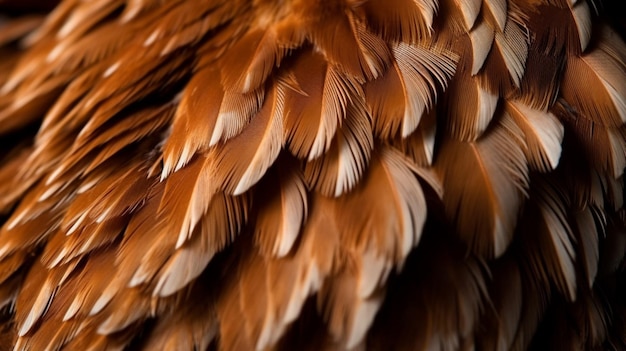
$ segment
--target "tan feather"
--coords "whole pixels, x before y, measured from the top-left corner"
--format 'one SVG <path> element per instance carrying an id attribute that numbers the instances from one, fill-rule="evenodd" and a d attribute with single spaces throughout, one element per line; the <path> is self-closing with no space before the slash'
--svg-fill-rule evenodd
<path id="1" fill-rule="evenodd" d="M 481 10 L 482 0 L 471 0 L 467 1 L 461 0 L 454 0 L 454 2 L 458 7 L 461 11 L 465 26 L 466 30 L 469 31 L 473 27 L 476 20 Z"/>
<path id="2" fill-rule="evenodd" d="M 561 152 L 561 144 L 564 133 L 564 127 L 552 113 L 533 109 L 519 102 L 511 101 L 506 104 L 507 113 L 513 120 L 523 133 L 525 141 L 524 149 L 530 167 L 543 172 L 547 172 L 556 168 L 558 164 Z"/>
<path id="3" fill-rule="evenodd" d="M 437 127 L 435 110 L 430 110 L 432 111 L 423 117 L 416 131 L 407 137 L 405 138 L 401 138 L 398 142 L 394 142 L 394 146 L 398 147 L 417 167 L 428 167 L 432 165 L 436 139 L 436 129 Z"/>
<path id="4" fill-rule="evenodd" d="M 367 102 L 372 112 L 375 132 L 382 137 L 388 138 L 400 132 L 402 137 L 406 137 L 416 129 L 422 116 L 435 105 L 438 92 L 445 89 L 448 81 L 455 71 L 456 57 L 452 52 L 435 47 L 400 45 L 393 48 L 395 62 L 383 76 L 367 84 L 365 90 Z"/>
<path id="5" fill-rule="evenodd" d="M 435 162 L 435 167 L 442 178 L 445 191 L 443 199 L 448 217 L 454 219 L 458 233 L 475 252 L 487 257 L 500 256 L 506 249 L 511 239 L 523 201 L 523 196 L 528 186 L 528 169 L 522 148 L 510 136 L 502 126 L 497 126 L 474 143 L 465 143 L 449 140 L 442 144 L 441 152 Z M 457 173 L 458 168 L 465 171 Z"/>
<path id="6" fill-rule="evenodd" d="M 492 52 L 498 52 L 513 82 L 516 87 L 519 87 L 525 68 L 528 52 L 528 33 L 526 28 L 520 24 L 512 21 L 505 26 L 502 32 L 496 32 Z M 496 1 L 501 2 L 501 0 Z"/>
<path id="7" fill-rule="evenodd" d="M 576 258 L 576 254 L 573 244 L 574 239 L 571 227 L 567 219 L 567 208 L 566 199 L 559 188 L 552 183 L 537 181 L 535 197 L 532 203 L 533 218 L 537 218 L 538 222 L 528 223 L 528 233 L 534 233 L 533 238 L 529 236 L 526 240 L 530 246 L 527 250 L 532 256 L 530 260 L 531 268 L 536 276 L 543 277 L 547 281 L 551 280 L 565 297 L 572 301 L 576 298 L 577 283 L 574 263 Z M 524 223 L 521 228 L 527 228 Z"/>
<path id="8" fill-rule="evenodd" d="M 604 234 L 605 219 L 601 217 L 600 209 L 590 206 L 575 214 L 575 225 L 573 229 L 576 236 L 576 241 L 579 245 L 577 247 L 577 256 L 581 258 L 587 282 L 587 287 L 592 288 L 598 271 L 598 263 L 600 254 L 599 249 L 600 236 Z"/>
<path id="9" fill-rule="evenodd" d="M 293 84 L 285 83 L 284 90 L 284 111 L 285 139 L 290 151 L 297 157 L 312 160 L 320 156 L 328 150 L 338 127 L 343 123 L 349 102 L 353 100 L 358 91 L 356 81 L 339 73 L 338 68 L 327 63 L 319 53 L 305 52 L 300 56 L 291 69 Z"/>
<path id="10" fill-rule="evenodd" d="M 384 1 L 380 0 L 365 1 L 360 5 L 365 12 L 365 17 L 370 28 L 388 42 L 401 42 L 413 44 L 430 36 L 432 30 L 433 18 L 437 9 L 437 2 L 432 0 L 421 0 L 417 1 L 403 0 Z"/>
<path id="11" fill-rule="evenodd" d="M 220 72 L 208 67 L 196 73 L 184 92 L 173 122 L 172 131 L 164 147 L 164 165 L 162 178 L 184 166 L 199 150 L 205 150 L 221 141 L 225 141 L 239 134 L 260 108 L 263 100 L 263 90 L 259 90 L 245 94 L 225 92 L 220 82 Z"/>
<path id="12" fill-rule="evenodd" d="M 459 73 L 452 79 L 442 108 L 446 111 L 447 127 L 452 136 L 463 141 L 475 141 L 480 138 L 490 125 L 496 111 L 498 104 L 499 98 L 498 94 L 490 91 L 478 77 L 471 77 L 465 71 L 465 74 Z"/>
<path id="13" fill-rule="evenodd" d="M 492 19 L 495 23 L 496 29 L 500 32 L 504 32 L 507 25 L 508 0 L 483 0 L 483 10 L 484 16 L 488 19 Z"/>
<path id="14" fill-rule="evenodd" d="M 213 196 L 217 191 L 217 186 L 212 179 L 210 162 L 206 157 L 200 156 L 193 161 L 187 166 L 172 175 L 165 183 L 165 188 L 159 208 L 161 215 L 167 218 L 168 226 L 177 238 L 176 243 L 176 248 L 181 247 L 191 236 L 196 226 L 209 207 L 212 200 Z"/>
<path id="15" fill-rule="evenodd" d="M 373 143 L 370 118 L 362 101 L 356 101 L 348 106 L 346 119 L 343 126 L 338 132 L 328 152 L 319 158 L 306 163 L 304 170 L 304 176 L 308 185 L 325 195 L 337 197 L 349 191 L 356 185 L 363 174 L 369 161 Z"/>
<path id="16" fill-rule="evenodd" d="M 207 156 L 211 168 L 211 177 L 213 182 L 229 194 L 238 195 L 244 193 L 260 179 L 277 158 L 282 146 L 284 130 L 282 117 L 285 106 L 285 99 L 284 92 L 279 88 L 275 88 L 269 91 L 262 108 L 257 115 L 253 117 L 247 128 L 236 137 L 216 146 L 210 150 Z M 229 156 L 237 153 L 239 158 L 233 159 Z"/>
<path id="17" fill-rule="evenodd" d="M 272 26 L 265 30 L 255 30 L 249 32 L 227 51 L 222 61 L 222 79 L 226 90 L 246 93 L 258 88 L 267 78 L 275 67 L 279 66 L 284 56 L 289 50 L 301 45 L 304 40 L 304 36 L 301 28 L 291 21 L 283 21 Z"/>
<path id="18" fill-rule="evenodd" d="M 604 126 L 618 127 L 626 122 L 626 82 L 618 78 L 626 74 L 626 61 L 622 58 L 626 56 L 626 45 L 613 33 L 606 29 L 602 33 L 602 43 L 598 48 L 580 57 L 569 57 L 561 87 L 561 94 L 566 101 L 580 112 L 582 116 Z M 587 99 L 591 95 L 594 99 Z"/>
<path id="19" fill-rule="evenodd" d="M 321 5 L 310 3 L 312 8 L 304 11 L 310 11 L 311 22 L 309 26 L 310 39 L 314 44 L 334 66 L 338 67 L 340 72 L 355 78 L 360 81 L 370 80 L 379 76 L 384 72 L 391 59 L 390 51 L 386 43 L 380 38 L 372 34 L 366 29 L 364 24 L 357 20 L 351 12 L 346 12 L 345 16 L 339 12 L 328 13 L 321 8 L 314 8 Z"/>
<path id="20" fill-rule="evenodd" d="M 156 284 L 152 295 L 165 297 L 177 292 L 202 273 L 206 266 L 216 253 L 220 251 L 235 239 L 247 219 L 247 212 L 248 200 L 246 196 L 233 197 L 222 194 L 216 194 L 212 198 L 208 209 L 201 218 L 198 229 L 191 239 L 172 253 L 171 257 L 166 261 L 155 279 Z"/>
<path id="21" fill-rule="evenodd" d="M 349 248 L 358 248 L 362 251 L 372 250 L 375 257 L 382 257 L 394 262 L 400 266 L 410 251 L 419 241 L 421 234 L 421 230 L 426 218 L 425 214 L 426 204 L 421 187 L 411 167 L 401 155 L 392 149 L 384 149 L 374 156 L 367 177 L 351 192 L 336 200 L 334 207 L 337 214 L 348 208 L 360 208 L 359 212 L 349 212 L 336 219 L 343 243 Z"/>
<path id="22" fill-rule="evenodd" d="M 307 197 L 307 192 L 302 175 L 292 162 L 282 160 L 277 162 L 273 169 L 269 171 L 265 181 L 260 183 L 255 192 L 263 205 L 259 206 L 255 227 L 255 239 L 263 254 L 279 257 L 285 257 L 291 250 L 300 233 L 301 228 L 306 219 L 308 210 Z"/>
<path id="23" fill-rule="evenodd" d="M 495 38 L 495 31 L 485 22 L 480 22 L 468 33 L 472 48 L 472 67 L 471 72 L 472 76 L 477 74 L 483 66 L 493 45 Z"/>

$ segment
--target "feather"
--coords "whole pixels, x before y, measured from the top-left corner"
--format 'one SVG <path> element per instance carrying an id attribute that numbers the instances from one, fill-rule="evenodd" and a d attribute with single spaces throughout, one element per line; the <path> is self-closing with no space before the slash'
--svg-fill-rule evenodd
<path id="1" fill-rule="evenodd" d="M 202 217 L 199 225 L 199 229 L 192 239 L 177 249 L 165 263 L 155 278 L 156 284 L 152 295 L 166 297 L 181 289 L 202 273 L 206 266 L 216 253 L 220 251 L 234 239 L 240 231 L 247 218 L 247 205 L 248 201 L 246 196 L 232 197 L 217 193 L 213 198 L 206 213 Z"/>
<path id="2" fill-rule="evenodd" d="M 500 32 L 504 32 L 507 24 L 508 0 L 483 0 L 483 9 L 486 18 L 494 20 L 496 29 Z"/>
<path id="3" fill-rule="evenodd" d="M 302 174 L 291 163 L 284 161 L 278 161 L 265 179 L 254 192 L 259 191 L 257 196 L 264 203 L 259 208 L 255 228 L 255 239 L 263 254 L 279 257 L 284 257 L 290 252 L 300 233 L 301 228 L 307 217 L 307 193 Z"/>
<path id="4" fill-rule="evenodd" d="M 584 117 L 604 126 L 618 127 L 626 122 L 626 81 L 619 78 L 626 74 L 626 45 L 613 33 L 605 29 L 602 34 L 602 43 L 598 48 L 579 57 L 572 57 L 568 59 L 561 87 L 561 96 Z M 594 99 L 589 99 L 590 95 Z"/>
<path id="5" fill-rule="evenodd" d="M 576 258 L 576 254 L 573 244 L 574 237 L 567 218 L 567 205 L 561 189 L 551 183 L 538 181 L 537 186 L 534 201 L 529 203 L 533 205 L 532 214 L 538 221 L 533 223 L 527 223 L 530 227 L 526 233 L 535 233 L 527 239 L 531 247 L 528 249 L 532 256 L 529 261 L 536 276 L 550 278 L 562 294 L 572 302 L 576 297 L 577 282 L 574 263 Z M 523 223 L 522 228 L 525 228 Z"/>
<path id="6" fill-rule="evenodd" d="M 540 47 L 540 43 L 536 39 L 531 41 L 525 72 L 520 85 L 520 91 L 521 95 L 519 98 L 523 103 L 535 109 L 544 110 L 554 105 L 558 97 L 562 74 L 565 62 L 566 53 L 562 51 L 554 51 L 551 49 L 545 49 Z"/>
<path id="7" fill-rule="evenodd" d="M 604 126 L 600 123 L 595 123 L 585 118 L 579 117 L 573 125 L 573 132 L 577 136 L 582 149 L 592 166 L 603 172 L 607 172 L 617 179 L 623 174 L 626 163 L 626 129 L 622 127 L 618 129 Z"/>
<path id="8" fill-rule="evenodd" d="M 510 350 L 519 329 L 524 305 L 524 292 L 522 279 L 519 268 L 513 260 L 508 258 L 492 266 L 493 282 L 491 285 L 490 294 L 493 300 L 493 311 L 486 310 L 488 315 L 492 314 L 488 319 L 488 329 L 497 331 L 496 333 L 490 332 L 482 334 L 479 348 L 493 350 Z"/>
<path id="9" fill-rule="evenodd" d="M 476 324 L 487 307 L 487 285 L 489 272 L 483 263 L 448 233 L 444 227 L 430 227 L 425 230 L 434 230 L 436 235 L 425 235 L 414 253 L 410 255 L 405 266 L 394 284 L 389 285 L 388 295 L 369 333 L 368 346 L 378 350 L 387 347 L 393 349 L 428 349 L 449 350 L 462 349 L 465 339 L 473 339 Z M 408 299 L 413 303 L 407 304 Z M 421 327 L 429 324 L 428 328 Z"/>
<path id="10" fill-rule="evenodd" d="M 53 274 L 48 277 L 47 270 L 40 265 L 37 264 L 31 269 L 23 287 L 29 289 L 27 294 L 20 294 L 16 302 L 16 317 L 18 324 L 18 336 L 25 336 L 46 312 L 56 292 L 56 286 L 59 280 L 59 276 Z"/>
<path id="11" fill-rule="evenodd" d="M 320 156 L 328 150 L 338 127 L 343 123 L 349 102 L 356 98 L 358 91 L 356 82 L 340 73 L 337 67 L 330 65 L 318 53 L 304 52 L 290 69 L 294 82 L 290 84 L 285 82 L 284 91 L 284 122 L 286 142 L 291 152 L 297 157 L 312 160 Z"/>
<path id="12" fill-rule="evenodd" d="M 166 105 L 143 110 L 139 113 L 134 114 L 103 130 L 97 136 L 76 140 L 70 151 L 65 156 L 61 163 L 54 170 L 55 178 L 65 174 L 70 171 L 76 171 L 76 167 L 80 165 L 90 155 L 91 157 L 89 165 L 84 167 L 81 175 L 88 173 L 100 166 L 119 152 L 133 145 L 137 141 L 157 133 L 162 130 L 171 119 L 174 112 L 172 103 Z"/>
<path id="13" fill-rule="evenodd" d="M 393 50 L 396 61 L 383 76 L 367 84 L 365 90 L 366 98 L 374 119 L 374 129 L 377 135 L 388 138 L 401 132 L 402 137 L 406 137 L 416 129 L 423 114 L 435 105 L 438 92 L 446 88 L 447 82 L 455 72 L 456 57 L 450 52 L 436 47 L 430 48 L 422 46 L 411 46 L 399 44 Z"/>
<path id="14" fill-rule="evenodd" d="M 391 1 L 373 0 L 359 4 L 364 11 L 368 26 L 375 32 L 388 42 L 401 42 L 414 44 L 430 36 L 432 30 L 433 18 L 437 9 L 437 2 L 432 0 L 422 0 L 418 1 L 406 0 L 396 0 Z"/>
<path id="15" fill-rule="evenodd" d="M 279 87 L 269 91 L 263 106 L 257 115 L 253 117 L 247 128 L 236 137 L 211 149 L 207 156 L 211 168 L 211 176 L 213 181 L 229 194 L 238 195 L 244 193 L 260 179 L 277 158 L 282 146 L 283 138 L 283 121 L 281 117 L 285 106 L 285 97 L 283 92 Z M 234 154 L 239 154 L 238 158 L 234 159 L 229 157 Z"/>
<path id="16" fill-rule="evenodd" d="M 23 177 L 19 174 L 22 168 L 28 164 L 28 159 L 33 148 L 28 148 L 2 159 L 3 166 L 0 170 L 0 213 L 3 214 L 7 213 L 32 185 L 37 181 L 37 177 Z"/>
<path id="17" fill-rule="evenodd" d="M 164 146 L 164 164 L 162 178 L 184 166 L 198 151 L 205 150 L 221 141 L 225 141 L 238 135 L 249 122 L 252 117 L 260 109 L 263 99 L 263 89 L 246 94 L 233 93 L 225 92 L 220 82 L 220 72 L 208 67 L 196 73 L 185 90 L 173 121 L 171 133 Z"/>
<path id="18" fill-rule="evenodd" d="M 112 174 L 92 188 L 84 191 L 79 190 L 76 200 L 71 204 L 66 213 L 61 224 L 61 228 L 50 241 L 42 254 L 41 261 L 49 268 L 62 263 L 66 263 L 77 257 L 114 241 L 123 231 L 124 227 L 127 223 L 127 213 L 139 206 L 144 199 L 149 187 L 153 182 L 145 178 L 145 167 L 134 167 L 120 174 Z"/>
<path id="19" fill-rule="evenodd" d="M 288 50 L 301 45 L 304 40 L 303 34 L 293 22 L 285 21 L 276 24 L 265 30 L 253 30 L 249 32 L 227 51 L 221 62 L 222 81 L 226 90 L 246 93 L 258 88 L 267 78 L 275 67 L 280 66 L 281 61 Z"/>
<path id="20" fill-rule="evenodd" d="M 447 119 L 446 122 L 447 128 L 451 135 L 459 140 L 472 142 L 480 138 L 490 125 L 496 111 L 499 100 L 499 96 L 487 89 L 478 77 L 472 77 L 466 74 L 459 73 L 451 80 L 442 109 L 445 111 Z"/>
<path id="21" fill-rule="evenodd" d="M 435 168 L 442 178 L 445 191 L 443 199 L 448 218 L 454 221 L 459 234 L 475 252 L 487 257 L 498 257 L 506 250 L 511 239 L 528 185 L 528 169 L 522 148 L 506 132 L 502 126 L 493 129 L 475 143 L 465 143 L 449 140 L 442 144 L 441 152 L 435 162 Z M 458 174 L 459 169 L 465 170 Z"/>
<path id="22" fill-rule="evenodd" d="M 526 28 L 519 24 L 513 21 L 500 32 L 496 32 L 495 39 L 492 51 L 497 50 L 515 86 L 519 87 L 523 75 L 525 70 L 525 66 L 528 54 L 528 33 Z"/>
<path id="23" fill-rule="evenodd" d="M 195 284 L 187 298 L 176 300 L 184 306 L 180 308 L 173 309 L 164 315 L 155 326 L 145 344 L 145 348 L 150 349 L 155 349 L 164 348 L 170 350 L 182 351 L 195 349 L 198 350 L 205 350 L 216 336 L 218 329 L 217 316 L 214 310 L 213 301 L 205 298 L 211 294 L 211 289 L 201 284 Z M 203 304 L 199 306 L 196 301 L 203 301 Z"/>
<path id="24" fill-rule="evenodd" d="M 312 8 L 313 18 L 308 26 L 310 38 L 314 44 L 334 66 L 338 67 L 340 72 L 355 78 L 359 81 L 370 80 L 379 76 L 383 73 L 391 59 L 391 55 L 388 46 L 381 38 L 368 32 L 364 24 L 357 20 L 353 14 L 347 11 L 346 15 L 335 12 L 325 13 L 320 9 Z"/>
<path id="25" fill-rule="evenodd" d="M 206 157 L 201 156 L 196 159 L 186 167 L 175 173 L 167 179 L 159 210 L 162 216 L 167 216 L 168 223 L 168 227 L 177 238 L 176 244 L 176 248 L 180 248 L 191 236 L 196 226 L 209 207 L 213 197 L 217 190 L 217 184 L 214 183 L 211 173 L 211 164 Z"/>
<path id="26" fill-rule="evenodd" d="M 347 108 L 344 124 L 335 137 L 328 152 L 321 157 L 307 163 L 304 167 L 304 176 L 308 185 L 325 195 L 337 197 L 349 191 L 356 185 L 366 169 L 373 146 L 373 140 L 370 117 L 365 108 L 363 101 L 354 101 Z"/>
<path id="27" fill-rule="evenodd" d="M 483 66 L 493 45 L 495 37 L 495 33 L 492 28 L 489 27 L 486 22 L 481 22 L 474 27 L 469 33 L 469 38 L 471 42 L 472 50 L 472 67 L 471 72 L 472 76 L 477 74 Z"/>
<path id="28" fill-rule="evenodd" d="M 418 167 L 428 167 L 432 165 L 436 139 L 436 130 L 437 126 L 435 110 L 431 110 L 431 112 L 423 117 L 416 131 L 407 137 L 393 143 L 398 148 Z"/>
<path id="29" fill-rule="evenodd" d="M 398 153 L 392 149 L 382 149 L 372 160 L 368 174 L 353 191 L 336 200 L 335 208 L 338 214 L 347 208 L 360 208 L 360 211 L 346 212 L 341 219 L 336 219 L 338 227 L 345 245 L 350 248 L 358 248 L 362 251 L 372 250 L 375 256 L 385 258 L 401 266 L 409 252 L 419 241 L 426 216 L 426 202 L 420 185 L 408 162 Z"/>
<path id="30" fill-rule="evenodd" d="M 18 18 L 12 21 L 8 22 L 0 21 L 0 47 L 2 47 L 21 38 L 25 36 L 30 32 L 34 30 L 41 25 L 43 18 L 35 15 L 31 15 Z"/>
<path id="31" fill-rule="evenodd" d="M 468 31 L 473 27 L 476 20 L 481 10 L 482 0 L 471 0 L 467 1 L 461 0 L 454 0 L 455 4 L 461 11 L 462 16 L 464 21 L 465 27 Z"/>
<path id="32" fill-rule="evenodd" d="M 375 279 L 380 279 L 375 275 L 382 270 L 360 262 L 355 264 L 358 268 L 334 277 L 330 284 L 325 284 L 318 298 L 318 305 L 322 305 L 324 314 L 331 334 L 334 338 L 342 340 L 346 349 L 354 349 L 362 343 L 365 334 L 369 328 L 382 302 L 382 293 L 377 293 L 366 296 L 359 296 L 358 288 L 360 280 L 366 275 L 374 275 Z M 368 268 L 372 271 L 366 272 Z M 322 300 L 325 296 L 326 301 Z"/>
<path id="33" fill-rule="evenodd" d="M 577 28 L 580 45 L 581 52 L 584 52 L 588 45 L 591 38 L 592 31 L 591 28 L 591 16 L 589 8 L 587 2 L 581 2 L 572 7 L 572 16 Z"/>
<path id="34" fill-rule="evenodd" d="M 599 237 L 604 229 L 604 224 L 602 218 L 598 218 L 600 213 L 598 209 L 590 206 L 575 214 L 575 224 L 572 229 L 576 235 L 576 242 L 581 244 L 577 246 L 577 256 L 582 258 L 585 275 L 587 279 L 587 287 L 592 288 L 598 271 L 599 251 Z M 601 231 L 598 230 L 600 226 Z"/>
<path id="35" fill-rule="evenodd" d="M 561 143 L 563 139 L 564 131 L 564 127 L 552 113 L 533 109 L 519 102 L 507 102 L 506 108 L 509 115 L 520 129 L 523 133 L 525 141 L 525 153 L 530 167 L 543 172 L 547 172 L 556 168 L 558 164 L 561 153 Z"/>

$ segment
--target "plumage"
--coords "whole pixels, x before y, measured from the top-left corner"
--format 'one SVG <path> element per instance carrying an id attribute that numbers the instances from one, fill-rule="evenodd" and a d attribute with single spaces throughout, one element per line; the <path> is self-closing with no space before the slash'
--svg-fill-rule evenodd
<path id="1" fill-rule="evenodd" d="M 174 0 L 0 1 L 0 350 L 427 350 L 626 349 L 626 303 L 626 219 L 624 181 L 626 162 L 626 28 L 614 0 Z"/>

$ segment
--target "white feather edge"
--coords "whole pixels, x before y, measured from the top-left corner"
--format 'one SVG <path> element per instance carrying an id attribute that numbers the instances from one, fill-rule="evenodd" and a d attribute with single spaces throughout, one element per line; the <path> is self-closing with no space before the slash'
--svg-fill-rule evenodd
<path id="1" fill-rule="evenodd" d="M 510 106 L 515 109 L 526 118 L 516 119 L 516 123 L 525 123 L 534 133 L 541 147 L 542 157 L 546 159 L 550 165 L 551 169 L 555 169 L 558 165 L 562 150 L 561 143 L 564 136 L 564 127 L 556 117 L 552 113 L 545 111 L 537 110 L 516 101 L 511 101 Z"/>
<path id="2" fill-rule="evenodd" d="M 472 76 L 476 75 L 483 66 L 486 59 L 490 51 L 494 41 L 495 35 L 494 31 L 488 26 L 486 22 L 483 22 L 472 29 L 469 33 L 469 37 L 471 42 L 473 55 L 472 58 L 472 68 L 471 72 Z"/>
<path id="3" fill-rule="evenodd" d="M 476 20 L 480 11 L 482 4 L 482 0 L 454 0 L 461 11 L 465 24 L 467 30 L 469 30 L 473 27 Z"/>
<path id="4" fill-rule="evenodd" d="M 451 53 L 444 51 L 437 53 L 431 49 L 421 46 L 416 46 L 404 44 L 398 44 L 393 50 L 394 56 L 396 57 L 397 65 L 404 87 L 405 95 L 407 102 L 402 127 L 402 137 L 408 137 L 418 126 L 422 116 L 426 109 L 432 107 L 436 102 L 436 95 L 438 87 L 445 88 L 449 79 L 453 74 L 456 68 L 456 63 Z"/>
<path id="5" fill-rule="evenodd" d="M 282 214 L 282 222 L 280 227 L 280 231 L 278 235 L 279 240 L 275 242 L 273 253 L 278 257 L 283 257 L 289 253 L 299 233 L 302 224 L 307 215 L 306 190 L 302 181 L 299 177 L 298 180 L 284 183 L 286 188 L 281 192 Z"/>
<path id="6" fill-rule="evenodd" d="M 284 104 L 284 93 L 281 89 L 277 89 L 275 99 L 272 103 L 273 104 L 270 117 L 269 115 L 270 120 L 264 132 L 261 142 L 247 168 L 240 179 L 234 191 L 233 195 L 239 195 L 244 193 L 262 177 L 267 169 L 271 166 L 278 156 L 282 146 L 283 136 L 283 119 L 282 119 Z"/>
<path id="7" fill-rule="evenodd" d="M 585 1 L 577 4 L 571 9 L 574 20 L 577 27 L 581 50 L 584 51 L 587 47 L 590 41 L 592 32 L 592 27 L 590 10 L 588 5 Z"/>
<path id="8" fill-rule="evenodd" d="M 505 62 L 508 71 L 516 86 L 520 86 L 521 79 L 524 73 L 528 52 L 528 36 L 524 32 L 518 25 L 511 22 L 505 29 L 503 33 L 497 32 L 495 36 L 495 45 L 500 51 Z"/>
<path id="9" fill-rule="evenodd" d="M 319 126 L 307 160 L 311 161 L 319 157 L 330 148 L 331 143 L 336 132 L 345 117 L 347 104 L 349 99 L 347 90 L 353 83 L 346 78 L 341 76 L 333 66 L 329 66 L 327 70 L 322 99 L 322 108 Z"/>

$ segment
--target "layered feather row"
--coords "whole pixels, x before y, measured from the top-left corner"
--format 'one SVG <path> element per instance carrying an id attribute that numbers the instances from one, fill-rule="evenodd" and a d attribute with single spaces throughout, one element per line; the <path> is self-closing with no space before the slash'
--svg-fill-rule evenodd
<path id="1" fill-rule="evenodd" d="M 65 0 L 42 22 L 20 18 L 0 24 L 0 134 L 9 143 L 0 153 L 0 300 L 10 325 L 6 338 L 16 350 L 162 348 L 175 350 L 356 349 L 520 349 L 552 342 L 550 335 L 576 335 L 560 341 L 559 347 L 594 349 L 625 344 L 624 261 L 626 250 L 623 171 L 626 166 L 626 44 L 593 11 L 598 1 L 534 0 L 423 0 L 229 1 Z"/>

